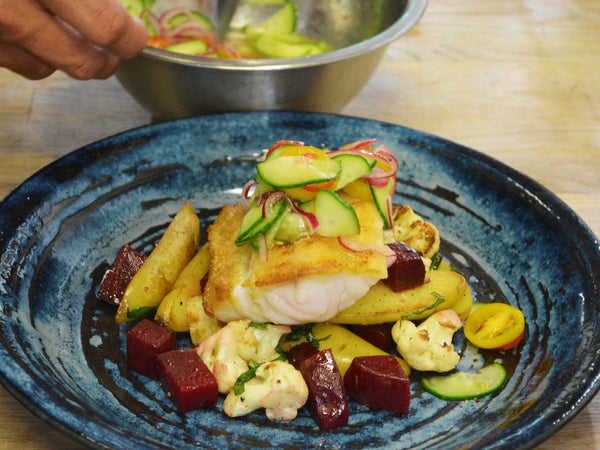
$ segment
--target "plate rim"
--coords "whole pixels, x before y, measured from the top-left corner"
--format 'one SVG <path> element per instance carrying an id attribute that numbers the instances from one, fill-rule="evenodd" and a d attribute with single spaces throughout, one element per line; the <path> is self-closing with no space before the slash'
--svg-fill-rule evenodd
<path id="1" fill-rule="evenodd" d="M 138 134 L 160 134 L 162 130 L 188 123 L 207 120 L 211 121 L 236 120 L 248 116 L 274 117 L 287 116 L 312 119 L 323 116 L 337 120 L 354 120 L 362 122 L 374 122 L 395 128 L 407 130 L 411 133 L 443 144 L 459 151 L 458 157 L 467 155 L 471 164 L 494 168 L 495 172 L 518 183 L 524 191 L 536 192 L 535 196 L 554 206 L 560 208 L 561 219 L 568 219 L 569 227 L 578 227 L 570 233 L 584 235 L 594 246 L 586 256 L 600 261 L 600 246 L 599 239 L 581 217 L 559 197 L 536 180 L 487 154 L 440 136 L 401 125 L 379 120 L 334 113 L 316 113 L 277 111 L 259 111 L 257 112 L 236 112 L 184 118 L 138 126 L 97 140 L 70 151 L 37 170 L 12 189 L 0 202 L 0 217 L 4 214 L 4 210 L 13 198 L 28 188 L 32 181 L 56 169 L 59 165 L 101 148 L 110 141 L 126 140 Z M 15 398 L 37 417 L 77 442 L 90 447 L 105 448 L 105 445 L 86 435 L 71 428 L 49 413 L 42 406 L 31 400 L 21 386 L 16 386 L 10 381 L 2 368 L 0 372 L 0 384 Z M 555 434 L 574 419 L 593 399 L 600 389 L 600 368 L 596 368 L 593 379 L 587 389 L 580 388 L 586 395 L 582 397 L 578 395 L 579 401 L 561 416 L 561 420 L 548 427 L 523 448 L 528 448 L 539 444 Z"/>

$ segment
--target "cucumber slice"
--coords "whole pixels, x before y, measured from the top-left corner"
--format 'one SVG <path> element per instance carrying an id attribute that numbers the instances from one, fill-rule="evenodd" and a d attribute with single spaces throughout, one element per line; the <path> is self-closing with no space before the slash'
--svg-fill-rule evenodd
<path id="1" fill-rule="evenodd" d="M 270 247 L 274 241 L 280 227 L 281 227 L 283 218 L 286 215 L 284 210 L 284 213 L 272 223 L 270 227 L 263 233 L 268 247 Z M 257 250 L 260 248 L 260 241 L 263 237 L 259 234 L 253 239 L 248 243 Z"/>
<path id="2" fill-rule="evenodd" d="M 341 167 L 341 172 L 337 179 L 333 190 L 337 191 L 337 190 L 341 189 L 349 183 L 370 173 L 372 169 L 370 162 L 365 158 L 359 155 L 351 154 L 341 154 L 332 158 L 340 163 Z"/>
<path id="3" fill-rule="evenodd" d="M 141 17 L 141 13 L 149 9 L 150 8 L 146 8 L 146 4 L 145 4 L 144 0 L 120 0 L 120 2 L 127 10 L 131 15 L 137 18 Z"/>
<path id="4" fill-rule="evenodd" d="M 196 55 L 203 54 L 209 51 L 208 44 L 202 40 L 191 40 L 169 46 L 165 49 L 167 50 L 178 53 L 190 55 Z"/>
<path id="5" fill-rule="evenodd" d="M 294 33 L 296 28 L 296 8 L 293 2 L 286 2 L 283 6 L 263 22 L 259 25 L 249 25 L 245 27 L 244 31 L 247 37 L 252 40 L 266 32 L 286 34 Z"/>
<path id="6" fill-rule="evenodd" d="M 315 231 L 322 236 L 346 236 L 355 235 L 360 233 L 360 225 L 354 208 L 346 202 L 335 192 L 327 189 L 320 189 L 317 194 L 314 201 L 314 213 L 319 223 Z"/>
<path id="7" fill-rule="evenodd" d="M 271 205 L 263 217 L 262 206 L 253 205 L 246 214 L 242 220 L 242 222 L 239 235 L 235 242 L 236 246 L 242 246 L 252 241 L 263 233 L 265 233 L 276 223 L 286 210 L 286 202 L 281 201 Z"/>
<path id="8" fill-rule="evenodd" d="M 275 158 L 279 155 L 286 149 L 292 147 L 296 147 L 296 145 L 290 145 L 292 144 L 288 145 L 283 145 L 279 147 L 274 150 L 267 156 L 266 160 Z"/>
<path id="9" fill-rule="evenodd" d="M 158 31 L 152 22 L 149 17 L 149 15 L 143 15 L 142 20 L 148 32 L 149 36 L 158 36 L 159 34 L 159 29 Z"/>
<path id="10" fill-rule="evenodd" d="M 392 189 L 393 189 L 395 180 L 391 178 L 388 182 L 387 186 L 381 187 L 375 187 L 371 185 L 369 186 L 371 191 L 372 196 L 378 211 L 384 223 L 384 229 L 388 229 L 392 227 L 390 220 L 389 208 L 391 208 L 391 198 L 393 194 Z"/>
<path id="11" fill-rule="evenodd" d="M 247 241 L 246 237 L 252 230 L 255 227 L 262 221 L 263 215 L 262 208 L 252 204 L 242 220 L 236 244 L 239 242 L 245 242 Z"/>
<path id="12" fill-rule="evenodd" d="M 444 400 L 454 400 L 452 401 L 474 399 L 489 395 L 499 390 L 503 385 L 506 379 L 506 371 L 502 365 L 498 363 L 493 363 L 474 372 L 458 372 L 448 375 L 444 375 L 428 377 L 422 379 L 421 384 L 426 391 Z"/>
<path id="13" fill-rule="evenodd" d="M 323 45 L 304 36 L 296 34 L 278 34 L 266 32 L 259 35 L 254 41 L 254 46 L 255 50 L 267 57 L 272 58 L 288 58 L 301 57 L 319 54 L 326 52 Z"/>
<path id="14" fill-rule="evenodd" d="M 214 30 L 214 26 L 211 20 L 205 15 L 197 11 L 190 11 L 191 18 L 206 30 Z M 190 16 L 184 13 L 180 13 L 175 15 L 167 21 L 169 27 L 174 28 L 190 20 Z"/>
<path id="15" fill-rule="evenodd" d="M 288 211 L 282 217 L 279 221 L 280 224 L 275 235 L 275 240 L 279 241 L 286 244 L 291 244 L 309 235 L 309 231 L 305 221 L 300 214 L 294 212 Z"/>
<path id="16" fill-rule="evenodd" d="M 325 182 L 336 178 L 339 174 L 341 170 L 340 164 L 336 161 L 330 158 L 322 159 L 311 159 L 300 156 L 282 156 L 275 158 L 269 158 L 261 163 L 257 164 L 257 171 L 261 179 L 270 185 L 280 189 L 293 188 L 315 183 Z"/>

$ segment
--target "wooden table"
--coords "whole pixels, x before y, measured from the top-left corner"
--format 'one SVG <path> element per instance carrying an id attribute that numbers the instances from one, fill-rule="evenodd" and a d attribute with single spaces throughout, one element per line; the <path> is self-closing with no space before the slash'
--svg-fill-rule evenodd
<path id="1" fill-rule="evenodd" d="M 396 123 L 439 135 L 476 149 L 502 161 L 537 180 L 564 200 L 600 237 L 600 3 L 596 0 L 432 0 L 428 10 L 418 26 L 391 46 L 384 60 L 369 83 L 341 113 Z M 104 81 L 78 82 L 58 73 L 43 81 L 28 81 L 0 68 L 0 198 L 39 168 L 72 150 L 115 133 L 151 122 L 151 116 L 131 99 L 114 78 Z M 0 448 L 78 448 L 77 444 L 41 421 L 0 387 Z M 567 448 L 576 449 L 600 448 L 600 398 L 598 398 L 539 449 Z"/>

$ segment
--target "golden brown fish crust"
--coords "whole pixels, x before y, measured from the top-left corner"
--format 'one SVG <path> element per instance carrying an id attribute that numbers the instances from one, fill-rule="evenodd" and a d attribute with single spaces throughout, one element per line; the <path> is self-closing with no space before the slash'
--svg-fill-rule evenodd
<path id="1" fill-rule="evenodd" d="M 386 256 L 373 250 L 358 252 L 348 250 L 341 245 L 337 237 L 326 237 L 315 235 L 292 244 L 276 245 L 269 249 L 267 261 L 261 261 L 258 256 L 258 252 L 247 245 L 238 248 L 234 242 L 238 235 L 241 222 L 247 210 L 241 203 L 233 206 L 225 206 L 215 221 L 208 229 L 208 237 L 211 253 L 211 266 L 204 294 L 204 307 L 208 314 L 214 315 L 214 311 L 233 308 L 227 304 L 234 300 L 234 289 L 239 286 L 249 289 L 291 282 L 305 276 L 320 274 L 352 273 L 368 275 L 380 279 L 387 278 Z M 366 245 L 383 245 L 382 222 L 373 203 L 354 199 L 346 199 L 355 208 L 361 229 L 361 234 L 347 238 Z"/>

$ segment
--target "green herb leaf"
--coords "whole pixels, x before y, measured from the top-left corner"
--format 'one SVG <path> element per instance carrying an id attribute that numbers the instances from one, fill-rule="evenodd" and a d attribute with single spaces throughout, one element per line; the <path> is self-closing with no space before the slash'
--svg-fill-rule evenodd
<path id="1" fill-rule="evenodd" d="M 235 395 L 242 395 L 245 391 L 245 383 L 250 380 L 254 378 L 257 370 L 262 364 L 255 362 L 249 362 L 249 370 L 240 375 L 237 379 L 233 389 Z M 287 361 L 287 353 L 283 352 L 279 356 L 270 362 L 277 361 Z"/>
<path id="2" fill-rule="evenodd" d="M 250 380 L 256 376 L 256 371 L 260 365 L 259 363 L 251 362 L 249 364 L 249 370 L 241 374 L 237 379 L 233 389 L 235 395 L 240 395 L 245 392 L 245 383 Z"/>
<path id="3" fill-rule="evenodd" d="M 442 255 L 438 252 L 437 252 L 432 256 L 431 261 L 430 270 L 438 270 L 440 265 L 443 260 Z"/>
<path id="4" fill-rule="evenodd" d="M 156 314 L 157 308 L 155 307 L 137 307 L 127 311 L 127 318 L 132 320 L 141 319 Z"/>
<path id="5" fill-rule="evenodd" d="M 436 301 L 431 305 L 419 311 L 414 312 L 410 314 L 403 316 L 404 319 L 408 319 L 412 317 L 417 316 L 427 311 L 435 308 L 441 304 L 445 301 L 445 297 L 441 294 L 435 291 L 431 292 L 431 293 L 436 299 Z"/>
<path id="6" fill-rule="evenodd" d="M 319 339 L 314 336 L 312 329 L 315 323 L 307 324 L 292 326 L 292 332 L 285 335 L 285 342 L 297 342 L 304 338 L 310 344 L 317 349 L 319 349 L 321 341 L 328 339 L 330 335 Z"/>

